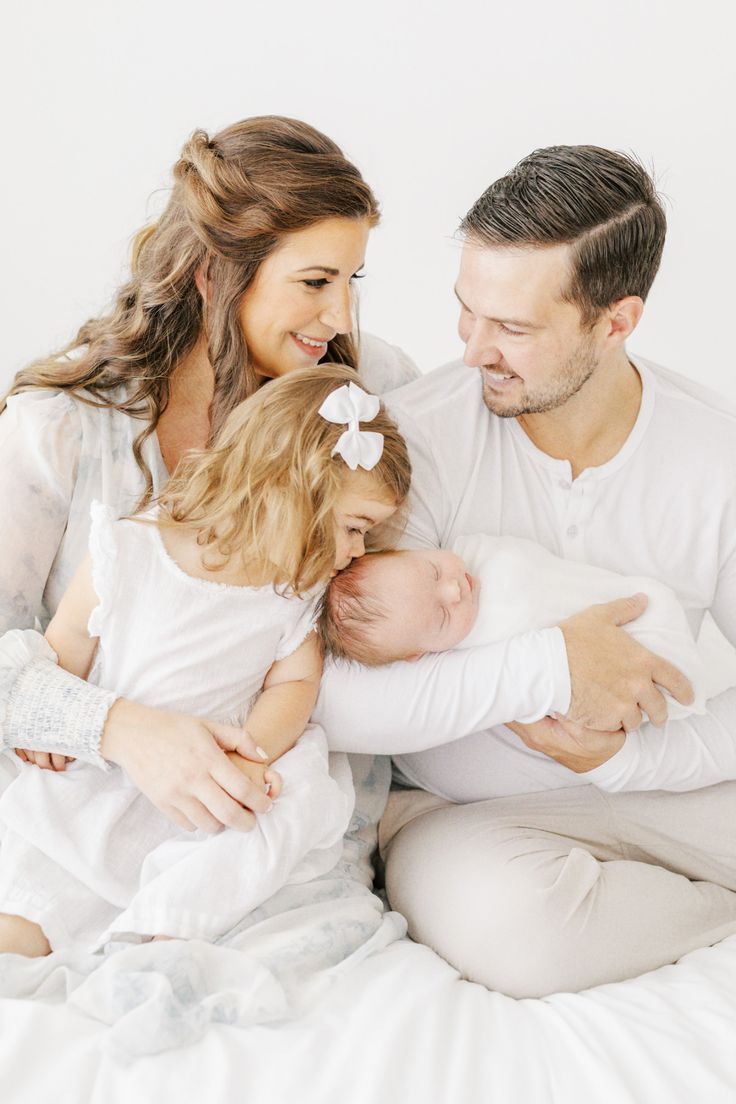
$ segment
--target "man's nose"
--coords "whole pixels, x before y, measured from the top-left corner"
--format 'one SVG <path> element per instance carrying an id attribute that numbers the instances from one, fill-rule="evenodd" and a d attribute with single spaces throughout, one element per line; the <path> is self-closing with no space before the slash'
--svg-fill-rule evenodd
<path id="1" fill-rule="evenodd" d="M 498 363 L 501 359 L 501 354 L 494 342 L 491 333 L 480 323 L 476 323 L 467 340 L 463 360 L 466 365 L 473 367 Z"/>

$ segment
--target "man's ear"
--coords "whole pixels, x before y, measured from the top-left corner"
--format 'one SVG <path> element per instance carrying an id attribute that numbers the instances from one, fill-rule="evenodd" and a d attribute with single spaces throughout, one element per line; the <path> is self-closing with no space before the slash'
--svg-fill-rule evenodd
<path id="1" fill-rule="evenodd" d="M 622 346 L 639 323 L 644 307 L 643 300 L 638 296 L 625 296 L 613 304 L 607 311 L 608 327 L 606 335 L 608 345 Z"/>

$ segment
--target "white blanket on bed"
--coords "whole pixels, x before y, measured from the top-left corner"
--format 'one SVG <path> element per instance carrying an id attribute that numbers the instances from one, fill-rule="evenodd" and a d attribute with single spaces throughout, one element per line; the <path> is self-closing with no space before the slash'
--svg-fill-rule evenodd
<path id="1" fill-rule="evenodd" d="M 124 1058 L 193 1043 L 215 1022 L 241 1027 L 282 1020 L 304 1013 L 339 973 L 405 934 L 406 924 L 397 913 L 386 912 L 380 899 L 371 892 L 370 854 L 375 844 L 376 822 L 384 806 L 390 779 L 389 760 L 353 755 L 351 765 L 359 796 L 339 863 L 320 878 L 283 888 L 247 917 L 218 945 L 194 940 L 111 946 L 106 955 L 61 951 L 35 961 L 12 955 L 0 956 L 0 996 L 66 1002 L 72 1007 L 110 1026 L 105 1045 Z"/>

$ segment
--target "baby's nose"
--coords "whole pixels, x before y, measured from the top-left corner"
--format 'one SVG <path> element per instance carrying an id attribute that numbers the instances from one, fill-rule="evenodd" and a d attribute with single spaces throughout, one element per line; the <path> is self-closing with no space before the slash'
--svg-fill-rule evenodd
<path id="1" fill-rule="evenodd" d="M 460 584 L 457 579 L 448 579 L 445 583 L 445 600 L 450 604 L 456 604 L 461 601 L 462 593 Z"/>

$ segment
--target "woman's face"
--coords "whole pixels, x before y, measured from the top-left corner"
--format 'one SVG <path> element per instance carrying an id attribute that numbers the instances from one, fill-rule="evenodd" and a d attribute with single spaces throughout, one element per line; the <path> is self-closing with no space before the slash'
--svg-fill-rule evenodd
<path id="1" fill-rule="evenodd" d="M 325 356 L 327 345 L 336 335 L 350 332 L 353 327 L 353 290 L 351 282 L 363 265 L 370 226 L 367 219 L 330 218 L 284 237 L 278 247 L 260 266 L 253 282 L 243 296 L 240 311 L 240 321 L 245 339 L 258 374 L 266 378 L 277 378 L 296 369 L 315 365 Z"/>

